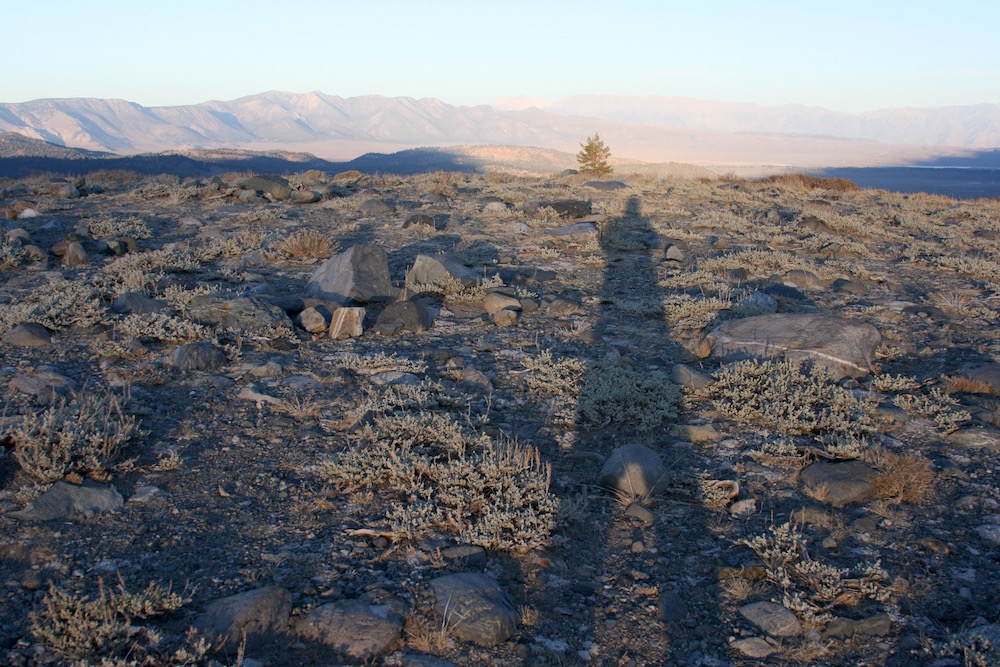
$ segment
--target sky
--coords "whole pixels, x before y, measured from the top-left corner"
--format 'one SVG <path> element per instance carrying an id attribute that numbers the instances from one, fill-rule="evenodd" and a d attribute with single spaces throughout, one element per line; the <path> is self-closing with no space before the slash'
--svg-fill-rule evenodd
<path id="1" fill-rule="evenodd" d="M 829 2 L 749 0 L 574 1 L 382 0 L 321 1 L 137 0 L 0 0 L 5 29 L 0 54 L 0 103 L 58 97 L 121 98 L 147 106 L 166 106 L 232 99 L 271 90 L 301 93 L 316 91 L 346 97 L 372 94 L 437 98 L 456 105 L 489 104 L 514 95 L 553 100 L 572 95 L 659 95 L 772 104 L 797 103 L 853 113 L 883 108 L 1000 103 L 1000 49 L 996 40 L 1000 3 L 995 0 L 878 0 Z"/>

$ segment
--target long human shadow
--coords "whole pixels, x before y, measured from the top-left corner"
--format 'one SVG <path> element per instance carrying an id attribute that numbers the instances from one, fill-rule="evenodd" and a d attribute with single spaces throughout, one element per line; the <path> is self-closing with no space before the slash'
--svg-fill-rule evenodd
<path id="1" fill-rule="evenodd" d="M 725 657 L 723 638 L 708 636 L 712 633 L 692 621 L 691 610 L 716 608 L 715 587 L 703 578 L 705 553 L 716 549 L 705 510 L 696 500 L 671 493 L 637 501 L 609 499 L 612 509 L 603 543 L 600 576 L 612 586 L 606 592 L 620 611 L 612 617 L 595 618 L 593 624 L 605 664 L 662 664 L 690 652 L 689 645 L 709 641 L 717 657 Z M 600 244 L 606 263 L 601 294 L 604 315 L 595 326 L 602 344 L 602 364 L 615 365 L 664 379 L 669 378 L 673 364 L 682 358 L 683 347 L 671 339 L 670 328 L 658 311 L 665 293 L 658 285 L 657 271 L 665 245 L 643 212 L 641 198 L 633 195 L 628 199 L 623 214 L 605 221 Z M 667 422 L 647 433 L 613 423 L 588 435 L 587 442 L 607 458 L 615 448 L 628 443 L 643 444 L 658 453 L 673 479 L 681 483 L 694 481 L 698 464 L 693 449 L 676 443 Z M 628 510 L 630 503 L 651 510 L 646 516 L 638 507 Z"/>

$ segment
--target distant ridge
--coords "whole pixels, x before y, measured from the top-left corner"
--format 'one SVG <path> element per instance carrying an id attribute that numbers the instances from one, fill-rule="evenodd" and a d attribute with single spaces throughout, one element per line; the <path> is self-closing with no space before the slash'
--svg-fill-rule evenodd
<path id="1" fill-rule="evenodd" d="M 933 109 L 895 109 L 856 115 L 797 105 L 765 106 L 661 97 L 577 96 L 539 107 L 541 100 L 515 100 L 506 106 L 455 106 L 433 98 L 367 96 L 346 98 L 313 92 L 303 94 L 272 91 L 231 100 L 172 107 L 146 107 L 129 101 L 87 98 L 49 99 L 0 106 L 0 131 L 11 132 L 65 146 L 129 155 L 170 150 L 221 149 L 277 150 L 310 153 L 329 160 L 350 159 L 369 152 L 390 153 L 411 148 L 483 144 L 540 147 L 571 153 L 579 149 L 579 142 L 598 129 L 616 156 L 651 162 L 673 161 L 709 166 L 828 167 L 926 163 L 945 155 L 974 156 L 976 152 L 1000 147 L 1000 105 L 991 104 Z"/>

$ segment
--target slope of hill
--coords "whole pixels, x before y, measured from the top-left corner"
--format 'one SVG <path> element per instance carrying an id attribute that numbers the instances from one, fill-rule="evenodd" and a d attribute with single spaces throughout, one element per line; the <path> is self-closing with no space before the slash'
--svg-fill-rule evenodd
<path id="1" fill-rule="evenodd" d="M 772 107 L 668 98 L 572 97 L 542 109 L 515 104 L 507 108 L 454 106 L 437 99 L 371 96 L 343 98 L 318 92 L 299 94 L 273 91 L 232 100 L 173 107 L 146 107 L 121 100 L 79 99 L 48 99 L 16 104 L 0 104 L 0 131 L 13 132 L 67 146 L 129 154 L 170 150 L 237 148 L 307 152 L 329 160 L 352 158 L 366 152 L 393 152 L 409 148 L 488 144 L 543 147 L 570 153 L 578 151 L 580 140 L 598 130 L 617 156 L 652 162 L 675 161 L 703 165 L 762 165 L 812 168 L 915 163 L 1000 144 L 1000 105 L 930 109 L 885 110 L 860 117 L 807 107 Z"/>
<path id="2" fill-rule="evenodd" d="M 932 108 L 908 108 L 884 109 L 860 114 L 851 114 L 801 105 L 783 105 L 765 106 L 747 103 L 699 100 L 690 98 L 655 96 L 574 96 L 559 100 L 545 107 L 547 111 L 562 114 L 573 114 L 623 122 L 711 132 L 760 133 L 822 136 L 876 141 L 885 143 L 956 147 L 980 150 L 1000 147 L 1000 104 L 986 104 Z"/>

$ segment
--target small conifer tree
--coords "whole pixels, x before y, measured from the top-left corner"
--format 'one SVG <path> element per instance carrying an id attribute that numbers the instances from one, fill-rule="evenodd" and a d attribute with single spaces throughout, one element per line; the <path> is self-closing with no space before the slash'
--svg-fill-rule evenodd
<path id="1" fill-rule="evenodd" d="M 600 138 L 599 133 L 595 132 L 593 137 L 588 137 L 586 143 L 581 145 L 582 149 L 577 155 L 577 159 L 580 165 L 580 172 L 584 174 L 595 175 L 602 175 L 612 173 L 612 168 L 607 161 L 610 156 L 610 150 Z"/>

